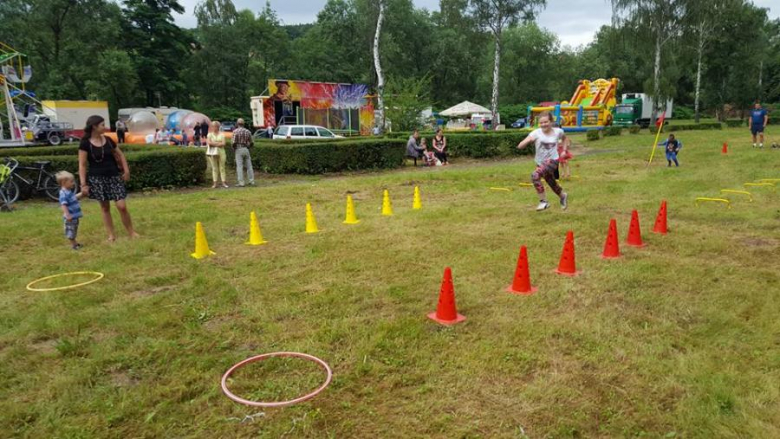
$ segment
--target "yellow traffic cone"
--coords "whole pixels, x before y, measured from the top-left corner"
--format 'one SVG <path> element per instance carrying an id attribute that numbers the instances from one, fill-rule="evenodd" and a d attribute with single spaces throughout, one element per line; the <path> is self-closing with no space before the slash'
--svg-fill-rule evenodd
<path id="1" fill-rule="evenodd" d="M 385 216 L 392 216 L 393 214 L 392 205 L 390 199 L 389 192 L 388 190 L 384 190 L 383 198 L 382 215 Z"/>
<path id="2" fill-rule="evenodd" d="M 351 195 L 347 195 L 346 208 L 346 216 L 344 224 L 357 224 L 361 221 L 356 218 L 353 200 Z"/>
<path id="3" fill-rule="evenodd" d="M 267 243 L 263 238 L 256 215 L 253 210 L 250 214 L 250 226 L 249 241 L 245 244 L 254 246 L 261 245 Z"/>
<path id="4" fill-rule="evenodd" d="M 195 252 L 190 255 L 194 258 L 201 259 L 211 255 L 215 255 L 215 252 L 211 251 L 208 244 L 201 222 L 196 222 Z"/>
<path id="5" fill-rule="evenodd" d="M 418 186 L 415 186 L 414 193 L 413 205 L 413 209 L 417 210 L 422 209 L 422 204 L 420 195 L 420 191 Z"/>
<path id="6" fill-rule="evenodd" d="M 319 232 L 315 217 L 312 210 L 311 203 L 307 203 L 306 208 L 306 233 L 312 234 Z"/>

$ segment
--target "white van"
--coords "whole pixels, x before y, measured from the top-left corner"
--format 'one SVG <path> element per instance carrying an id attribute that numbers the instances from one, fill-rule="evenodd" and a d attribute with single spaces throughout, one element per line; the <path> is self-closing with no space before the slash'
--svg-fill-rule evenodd
<path id="1" fill-rule="evenodd" d="M 281 125 L 276 128 L 273 138 L 274 140 L 297 139 L 325 139 L 342 138 L 344 137 L 335 134 L 326 128 L 320 126 L 306 125 Z"/>

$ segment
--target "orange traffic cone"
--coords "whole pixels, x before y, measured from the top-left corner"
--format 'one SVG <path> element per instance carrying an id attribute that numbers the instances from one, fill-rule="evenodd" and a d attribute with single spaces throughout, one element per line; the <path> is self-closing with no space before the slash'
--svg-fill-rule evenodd
<path id="1" fill-rule="evenodd" d="M 722 148 L 722 154 L 727 154 L 728 152 L 728 146 L 727 142 L 724 142 Z"/>
<path id="2" fill-rule="evenodd" d="M 451 268 L 446 266 L 443 278 L 436 312 L 428 314 L 429 318 L 443 325 L 452 325 L 466 320 L 466 317 L 457 313 Z"/>
<path id="3" fill-rule="evenodd" d="M 531 285 L 528 264 L 527 250 L 525 246 L 521 246 L 520 252 L 515 273 L 512 284 L 506 288 L 506 291 L 511 293 L 518 294 L 529 295 L 539 290 Z"/>
<path id="4" fill-rule="evenodd" d="M 637 211 L 633 209 L 627 240 L 627 245 L 637 247 L 644 247 L 645 245 L 642 240 L 641 236 L 641 232 L 639 220 Z"/>
<path id="5" fill-rule="evenodd" d="M 577 276 L 582 272 L 576 271 L 575 252 L 573 231 L 568 231 L 560 260 L 559 265 L 555 272 L 562 275 L 571 276 Z"/>
<path id="6" fill-rule="evenodd" d="M 611 219 L 610 222 L 608 234 L 605 244 L 603 253 L 601 257 L 604 259 L 618 258 L 621 257 L 618 240 L 616 223 L 616 219 Z"/>
<path id="7" fill-rule="evenodd" d="M 655 223 L 653 230 L 654 233 L 665 234 L 668 232 L 667 225 L 667 201 L 663 200 L 660 207 Z"/>

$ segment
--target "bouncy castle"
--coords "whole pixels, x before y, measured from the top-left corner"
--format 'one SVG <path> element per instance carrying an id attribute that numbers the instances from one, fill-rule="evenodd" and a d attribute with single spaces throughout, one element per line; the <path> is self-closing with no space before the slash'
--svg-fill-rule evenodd
<path id="1" fill-rule="evenodd" d="M 557 125 L 566 131 L 573 132 L 602 129 L 606 126 L 612 125 L 613 119 L 613 110 L 617 103 L 616 94 L 619 81 L 618 77 L 609 80 L 599 79 L 593 81 L 581 79 L 570 101 L 565 101 L 553 106 L 528 107 L 529 126 L 538 125 L 538 116 L 544 112 L 551 112 Z"/>

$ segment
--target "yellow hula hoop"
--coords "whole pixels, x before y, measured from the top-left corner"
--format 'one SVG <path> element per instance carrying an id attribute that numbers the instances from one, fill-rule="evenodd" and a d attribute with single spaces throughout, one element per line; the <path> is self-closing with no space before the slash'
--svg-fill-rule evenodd
<path id="1" fill-rule="evenodd" d="M 104 276 L 104 274 L 99 272 L 85 271 L 78 272 L 74 272 L 52 275 L 35 280 L 27 284 L 26 289 L 30 291 L 42 292 L 63 290 L 75 288 L 93 283 L 101 280 Z M 84 282 L 67 286 L 52 288 L 33 288 L 32 285 L 47 280 L 60 277 L 78 275 L 85 274 L 97 275 L 94 279 Z"/>

